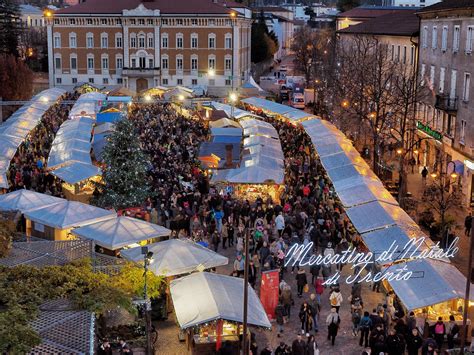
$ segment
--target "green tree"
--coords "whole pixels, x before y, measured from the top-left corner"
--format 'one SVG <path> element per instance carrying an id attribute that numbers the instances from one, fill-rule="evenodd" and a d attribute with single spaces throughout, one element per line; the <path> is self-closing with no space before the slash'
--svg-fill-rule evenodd
<path id="1" fill-rule="evenodd" d="M 11 54 L 18 58 L 18 39 L 21 31 L 20 24 L 20 12 L 19 7 L 16 1 L 12 0 L 0 0 L 0 53 L 7 54 Z"/>
<path id="2" fill-rule="evenodd" d="M 338 10 L 342 12 L 351 10 L 353 8 L 360 6 L 360 0 L 338 0 L 337 5 Z"/>
<path id="3" fill-rule="evenodd" d="M 150 163 L 147 157 L 140 147 L 139 138 L 135 133 L 134 124 L 125 117 L 116 123 L 114 133 L 111 134 L 105 147 L 103 156 L 105 165 L 102 176 L 102 182 L 97 184 L 98 194 L 93 201 L 96 205 L 104 207 L 111 207 L 118 209 L 140 206 L 145 202 L 146 198 L 151 196 L 151 189 L 149 179 L 147 172 Z"/>
<path id="4" fill-rule="evenodd" d="M 251 59 L 253 63 L 258 63 L 266 60 L 272 57 L 278 49 L 278 40 L 274 32 L 269 30 L 266 24 L 263 12 L 261 12 L 258 18 L 253 22 L 251 32 L 252 43 L 251 52 Z"/>

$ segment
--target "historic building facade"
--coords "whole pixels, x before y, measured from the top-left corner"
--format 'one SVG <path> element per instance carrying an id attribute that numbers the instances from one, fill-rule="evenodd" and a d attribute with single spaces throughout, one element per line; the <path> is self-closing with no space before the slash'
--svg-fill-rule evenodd
<path id="1" fill-rule="evenodd" d="M 423 139 L 420 143 L 420 163 L 428 167 L 429 171 L 448 178 L 454 172 L 451 183 L 460 188 L 464 197 L 462 203 L 465 205 L 474 204 L 474 94 L 471 93 L 474 71 L 473 57 L 474 53 L 474 3 L 468 0 L 447 0 L 423 9 L 418 12 L 420 19 L 420 38 L 419 71 L 421 83 L 429 87 L 431 95 L 419 104 L 418 117 L 418 136 Z"/>
<path id="2" fill-rule="evenodd" d="M 84 81 L 101 86 L 122 85 L 137 91 L 156 86 L 207 86 L 210 93 L 226 95 L 228 91 L 239 86 L 250 75 L 251 21 L 251 11 L 239 4 L 217 0 L 195 0 L 188 2 L 161 0 L 88 0 L 75 6 L 60 10 L 47 19 L 50 86 L 73 86 Z"/>

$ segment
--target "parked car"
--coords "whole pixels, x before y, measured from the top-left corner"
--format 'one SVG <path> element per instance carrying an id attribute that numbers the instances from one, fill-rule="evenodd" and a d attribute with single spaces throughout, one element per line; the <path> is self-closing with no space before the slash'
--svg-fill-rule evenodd
<path id="1" fill-rule="evenodd" d="M 288 88 L 284 85 L 283 84 L 280 88 L 280 99 L 284 101 L 289 100 L 289 92 Z"/>
<path id="2" fill-rule="evenodd" d="M 298 109 L 303 109 L 305 108 L 305 104 L 304 95 L 301 93 L 294 93 L 291 98 L 290 103 L 291 106 Z"/>

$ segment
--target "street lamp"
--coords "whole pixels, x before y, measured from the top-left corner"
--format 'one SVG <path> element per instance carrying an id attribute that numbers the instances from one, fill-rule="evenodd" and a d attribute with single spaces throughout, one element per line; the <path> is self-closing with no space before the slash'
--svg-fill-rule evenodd
<path id="1" fill-rule="evenodd" d="M 147 284 L 147 279 L 148 267 L 152 260 L 153 252 L 149 251 L 147 246 L 142 246 L 141 251 L 142 255 L 144 255 L 144 290 L 145 310 L 146 328 L 146 332 L 147 354 L 149 355 L 153 354 L 150 334 L 151 328 L 151 313 L 150 315 L 151 307 L 151 303 L 148 299 Z"/>
<path id="2" fill-rule="evenodd" d="M 403 151 L 400 147 L 399 149 L 396 150 L 396 153 L 399 155 L 401 155 Z"/>
<path id="3" fill-rule="evenodd" d="M 349 107 L 349 101 L 345 100 L 343 101 L 342 102 L 342 107 L 346 108 Z"/>
<path id="4" fill-rule="evenodd" d="M 237 93 L 233 92 L 229 94 L 229 100 L 231 103 L 231 118 L 234 118 L 234 108 L 236 101 L 237 103 L 238 97 Z"/>
<path id="5" fill-rule="evenodd" d="M 215 70 L 211 68 L 211 69 L 208 70 L 208 76 L 210 77 L 214 77 L 215 75 Z"/>

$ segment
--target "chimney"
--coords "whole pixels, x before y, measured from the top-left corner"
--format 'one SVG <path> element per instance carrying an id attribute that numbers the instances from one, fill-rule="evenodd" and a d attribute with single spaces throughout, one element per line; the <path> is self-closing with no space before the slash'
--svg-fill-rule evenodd
<path id="1" fill-rule="evenodd" d="M 226 161 L 224 167 L 227 168 L 231 168 L 234 166 L 233 161 L 233 145 L 229 144 L 225 146 L 226 152 Z"/>

